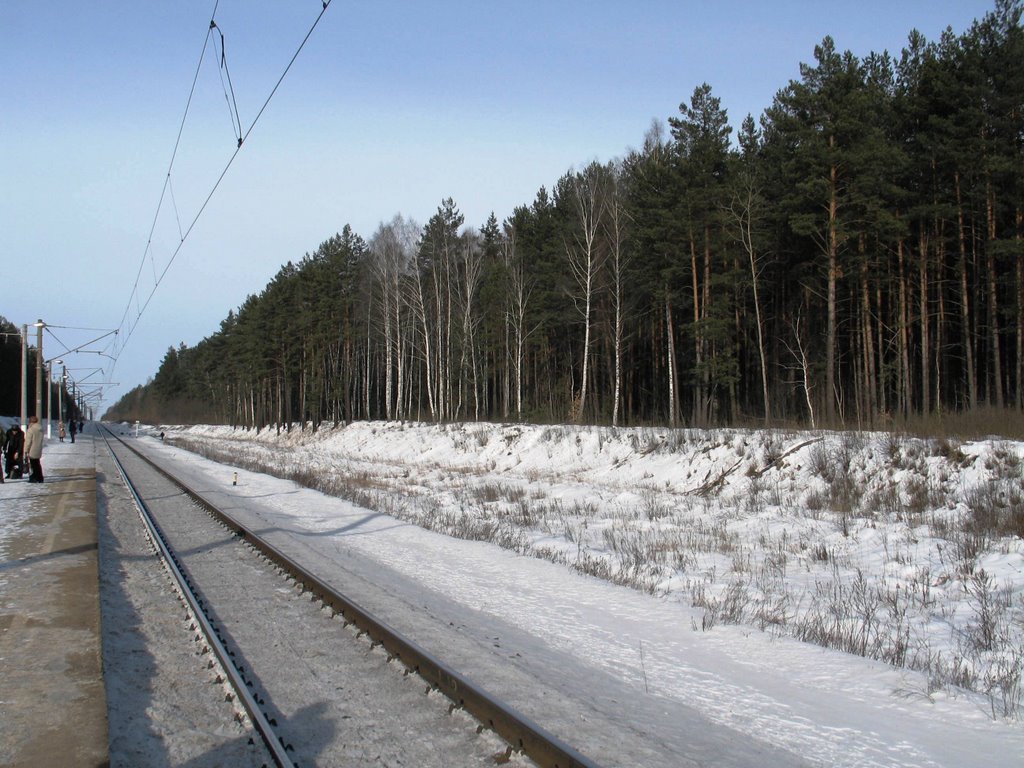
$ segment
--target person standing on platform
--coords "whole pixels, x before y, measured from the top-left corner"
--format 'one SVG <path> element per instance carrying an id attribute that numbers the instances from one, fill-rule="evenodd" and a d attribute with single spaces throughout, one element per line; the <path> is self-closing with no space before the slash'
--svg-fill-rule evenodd
<path id="1" fill-rule="evenodd" d="M 75 443 L 76 427 L 76 422 L 73 418 L 70 422 L 70 439 L 71 443 Z"/>
<path id="2" fill-rule="evenodd" d="M 3 447 L 6 475 L 7 479 L 20 479 L 22 475 L 24 435 L 19 424 L 15 424 L 7 430 Z"/>
<path id="3" fill-rule="evenodd" d="M 8 448 L 10 442 L 13 434 L 13 426 L 3 433 L 2 446 L 0 446 L 0 451 L 5 461 L 4 471 L 0 471 L 0 483 L 4 482 L 5 477 L 10 478 L 12 463 Z"/>
<path id="4" fill-rule="evenodd" d="M 33 415 L 29 420 L 29 427 L 25 434 L 25 443 L 24 452 L 30 461 L 31 472 L 27 482 L 44 482 L 41 460 L 43 445 L 43 437 L 38 417 Z"/>

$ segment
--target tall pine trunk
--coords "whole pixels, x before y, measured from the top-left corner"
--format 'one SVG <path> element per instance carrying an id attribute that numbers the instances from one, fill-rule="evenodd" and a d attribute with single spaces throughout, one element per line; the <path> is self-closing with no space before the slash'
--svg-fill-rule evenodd
<path id="1" fill-rule="evenodd" d="M 698 259 L 695 238 L 691 228 L 689 238 L 691 262 L 693 301 L 693 326 L 695 359 L 694 364 L 696 373 L 693 412 L 694 425 L 699 427 L 706 426 L 703 417 L 703 406 L 705 395 L 699 373 L 703 366 L 703 345 L 701 329 L 701 295 L 699 287 L 699 276 Z M 675 360 L 671 360 L 671 375 L 674 379 Z M 674 348 L 674 343 L 670 343 L 670 350 Z M 671 336 L 672 330 L 670 325 L 669 330 Z"/>
<path id="2" fill-rule="evenodd" d="M 835 357 L 837 330 L 837 286 L 839 271 L 838 257 L 839 243 L 838 220 L 838 167 L 833 163 L 829 170 L 829 188 L 827 238 L 828 271 L 827 280 L 826 376 L 825 390 L 826 419 L 829 425 L 834 424 L 836 409 L 836 364 Z M 829 136 L 830 150 L 835 148 L 835 136 Z"/>
<path id="3" fill-rule="evenodd" d="M 958 263 L 960 300 L 960 312 L 962 343 L 964 351 L 968 404 L 970 410 L 976 409 L 978 404 L 977 374 L 975 365 L 974 340 L 971 328 L 971 299 L 968 276 L 968 258 L 967 239 L 962 198 L 960 173 L 956 172 L 954 176 L 954 184 L 957 212 L 959 259 Z"/>
<path id="4" fill-rule="evenodd" d="M 897 247 L 899 294 L 899 347 L 900 361 L 899 412 L 904 418 L 909 415 L 913 403 L 911 378 L 909 332 L 910 321 L 909 316 L 909 289 L 905 261 L 905 244 L 902 237 L 898 240 Z"/>
<path id="5" fill-rule="evenodd" d="M 986 251 L 988 302 L 988 318 L 990 333 L 990 355 L 993 374 L 995 407 L 1001 410 L 1004 406 L 1004 397 L 999 320 L 996 263 L 994 244 L 997 236 L 994 193 L 990 177 L 986 182 L 986 212 L 988 227 L 988 236 Z"/>
<path id="6" fill-rule="evenodd" d="M 919 234 L 919 316 L 920 338 L 921 413 L 926 415 L 931 412 L 930 393 L 930 341 L 929 337 L 930 319 L 928 254 L 929 250 L 928 236 L 923 221 Z"/>

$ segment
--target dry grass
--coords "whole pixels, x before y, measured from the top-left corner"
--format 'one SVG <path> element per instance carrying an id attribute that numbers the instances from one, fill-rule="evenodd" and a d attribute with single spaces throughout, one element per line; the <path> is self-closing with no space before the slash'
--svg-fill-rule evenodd
<path id="1" fill-rule="evenodd" d="M 634 504 L 602 509 L 594 502 L 567 502 L 548 495 L 548 473 L 535 471 L 500 480 L 472 468 L 435 467 L 429 470 L 444 478 L 443 492 L 415 484 L 423 468 L 341 466 L 331 470 L 294 466 L 280 453 L 254 443 L 221 447 L 211 441 L 171 438 L 176 444 L 213 460 L 280 477 L 454 537 L 486 541 L 648 593 L 664 593 L 673 585 L 701 612 L 693 627 L 707 632 L 722 623 L 743 624 L 927 673 L 927 696 L 943 688 L 962 687 L 987 695 L 993 717 L 1017 718 L 1021 713 L 1024 654 L 1020 623 L 1024 610 L 978 566 L 979 558 L 1007 537 L 1024 538 L 1024 490 L 1020 462 L 1014 449 L 995 450 L 985 468 L 996 480 L 960 490 L 954 503 L 942 486 L 949 474 L 930 474 L 928 459 L 943 458 L 950 471 L 971 464 L 956 429 L 936 439 L 918 440 L 909 428 L 870 444 L 862 434 L 848 433 L 809 445 L 804 455 L 815 484 L 800 494 L 784 493 L 768 471 L 786 461 L 783 436 L 760 443 L 759 455 L 748 458 L 744 435 L 726 429 L 700 439 L 687 430 L 639 429 L 628 434 L 638 455 L 727 449 L 741 460 L 752 458 L 741 493 L 723 498 L 721 482 L 705 482 L 700 493 L 682 494 L 640 487 Z M 954 616 L 936 616 L 936 577 L 927 566 L 914 569 L 916 530 L 940 540 L 940 563 L 965 585 L 972 617 L 951 645 L 938 652 L 918 625 L 925 616 L 954 624 Z M 865 572 L 849 554 L 858 534 L 875 530 L 880 521 L 887 523 L 883 536 L 888 558 L 914 573 L 897 581 Z M 767 527 L 753 538 L 741 526 L 786 503 L 798 505 L 781 516 L 806 522 L 798 535 Z M 468 451 L 495 439 L 483 427 L 460 432 L 453 426 L 451 439 Z M 887 470 L 865 487 L 865 456 L 874 449 L 885 457 Z M 580 440 L 568 427 L 550 426 L 544 431 L 548 441 Z"/>

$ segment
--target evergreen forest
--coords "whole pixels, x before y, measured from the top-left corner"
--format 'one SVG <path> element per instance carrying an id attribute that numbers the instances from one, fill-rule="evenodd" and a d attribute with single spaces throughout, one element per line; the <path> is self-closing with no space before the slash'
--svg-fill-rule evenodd
<path id="1" fill-rule="evenodd" d="M 47 362 L 39 359 L 37 348 L 33 346 L 34 337 L 29 333 L 28 344 L 23 348 L 23 341 L 26 331 L 0 315 L 0 414 L 10 417 L 21 416 L 22 399 L 24 394 L 25 417 L 37 416 L 41 419 L 51 418 L 59 421 L 84 419 L 89 407 L 80 403 L 80 391 L 76 392 L 74 382 L 65 381 L 60 367 L 53 368 L 40 378 L 37 371 L 44 370 Z M 46 386 L 48 376 L 51 383 L 50 387 Z M 41 407 L 41 412 L 37 414 L 37 407 Z"/>
<path id="2" fill-rule="evenodd" d="M 573 168 L 504 218 L 468 223 L 449 197 L 423 226 L 399 215 L 363 236 L 347 226 L 300 259 L 287 262 L 262 291 L 228 313 L 216 331 L 193 347 L 169 348 L 153 381 L 130 392 L 106 414 L 111 419 L 266 426 L 376 419 L 528 421 L 702 426 L 732 424 L 881 427 L 909 419 L 990 409 L 1017 413 L 1024 409 L 1024 46 L 1020 0 L 997 0 L 993 10 L 958 36 L 950 29 L 933 42 L 912 31 L 901 54 L 873 53 L 861 58 L 825 38 L 758 120 L 748 114 L 735 128 L 709 83 L 700 84 L 667 121 L 655 120 L 638 148 L 613 161 Z"/>

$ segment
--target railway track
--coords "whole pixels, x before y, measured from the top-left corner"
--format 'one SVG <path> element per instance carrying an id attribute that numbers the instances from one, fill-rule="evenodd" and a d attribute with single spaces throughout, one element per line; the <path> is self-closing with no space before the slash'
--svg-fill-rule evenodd
<path id="1" fill-rule="evenodd" d="M 494 697 L 440 659 L 390 627 L 232 515 L 112 434 L 103 437 L 156 543 L 188 604 L 198 641 L 215 657 L 231 690 L 265 744 L 271 761 L 278 766 L 341 765 L 537 765 L 547 768 L 595 768 L 597 764 Z"/>

